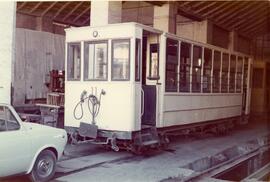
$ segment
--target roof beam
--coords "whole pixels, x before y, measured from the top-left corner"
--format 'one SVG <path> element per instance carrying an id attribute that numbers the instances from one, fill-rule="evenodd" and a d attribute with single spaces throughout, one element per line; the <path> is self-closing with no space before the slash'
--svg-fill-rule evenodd
<path id="1" fill-rule="evenodd" d="M 245 33 L 252 30 L 254 28 L 259 28 L 257 26 L 260 24 L 264 24 L 264 20 L 265 21 L 269 18 L 267 16 L 265 17 L 260 19 L 253 24 L 251 24 L 247 26 L 243 29 L 242 30 L 241 32 Z"/>
<path id="2" fill-rule="evenodd" d="M 207 5 L 206 5 L 201 8 L 198 8 L 200 9 L 193 11 L 196 13 L 200 13 L 207 9 L 208 9 L 214 5 L 218 3 L 216 2 L 207 2 Z"/>
<path id="3" fill-rule="evenodd" d="M 247 14 L 248 10 L 247 12 L 246 10 L 253 6 L 255 5 L 251 2 L 248 2 L 250 3 L 246 6 L 242 8 L 238 11 L 235 11 L 233 12 L 228 16 L 222 20 L 218 21 L 222 24 L 225 23 L 228 19 L 229 21 L 230 19 L 229 24 L 232 22 L 231 19 L 236 20 L 236 21 L 240 19 L 238 19 L 239 15 L 241 15 L 243 13 Z"/>
<path id="4" fill-rule="evenodd" d="M 177 13 L 179 15 L 181 15 L 190 19 L 197 21 L 202 21 L 203 19 L 203 18 L 199 16 L 192 13 L 193 12 L 188 11 L 183 8 L 178 8 Z"/>
<path id="5" fill-rule="evenodd" d="M 161 6 L 167 3 L 165 2 L 167 1 L 144 1 L 153 5 L 160 6 Z"/>
<path id="6" fill-rule="evenodd" d="M 54 18 L 56 18 L 69 4 L 71 4 L 72 1 L 68 1 L 70 2 L 66 2 L 56 13 L 53 17 Z"/>
<path id="7" fill-rule="evenodd" d="M 45 14 L 46 16 L 46 13 L 58 2 L 56 1 L 54 2 L 53 2 L 45 9 L 46 10 L 42 12 L 41 16 L 42 18 Z"/>
<path id="8" fill-rule="evenodd" d="M 227 1 L 225 2 L 218 2 L 218 4 L 210 10 L 204 13 L 201 14 L 204 16 L 208 16 L 208 15 L 213 13 L 218 10 L 219 10 L 223 7 L 229 4 L 231 2 Z"/>
<path id="9" fill-rule="evenodd" d="M 82 1 L 76 5 L 66 16 L 61 20 L 64 21 L 75 11 L 79 8 L 79 5 L 80 7 L 83 3 L 83 1 Z"/>
<path id="10" fill-rule="evenodd" d="M 82 22 L 82 25 L 86 25 L 87 22 L 91 23 L 90 22 L 90 15 L 87 19 Z"/>
<path id="11" fill-rule="evenodd" d="M 250 24 L 258 23 L 256 22 L 261 20 L 261 19 L 266 17 L 267 19 L 268 13 L 268 7 L 266 7 L 263 12 L 261 12 L 255 16 L 254 16 L 244 23 L 240 24 L 240 25 L 235 27 L 235 28 L 240 30 L 246 27 L 247 26 L 252 25 Z"/>
<path id="12" fill-rule="evenodd" d="M 240 9 L 241 9 L 244 4 L 251 3 L 247 1 L 243 2 L 240 2 L 242 3 L 237 5 L 236 2 L 232 2 L 234 5 L 234 7 L 229 10 L 231 11 L 227 11 L 225 14 L 225 10 L 222 15 L 218 16 L 215 20 L 215 21 L 220 22 L 220 21 L 225 22 L 229 20 L 231 18 L 228 18 L 231 14 Z"/>
<path id="13" fill-rule="evenodd" d="M 191 3 L 191 1 L 180 1 L 176 2 L 181 6 L 179 7 L 183 7 Z"/>
<path id="14" fill-rule="evenodd" d="M 247 11 L 241 14 L 239 17 L 243 19 L 240 19 L 242 20 L 236 19 L 224 25 L 229 27 L 231 26 L 236 27 L 244 22 L 248 20 L 250 21 L 249 17 L 250 18 L 251 18 L 255 15 L 253 13 L 257 11 L 264 6 L 266 5 L 263 4 L 258 4 L 256 8 L 253 8 L 249 10 L 251 11 Z"/>
<path id="15" fill-rule="evenodd" d="M 216 18 L 218 16 L 219 16 L 220 13 L 222 13 L 222 15 L 226 14 L 226 15 L 228 14 L 223 12 L 227 12 L 225 11 L 230 10 L 233 5 L 234 7 L 237 2 L 233 1 L 234 2 L 230 1 L 228 2 L 230 3 L 226 4 L 226 5 L 224 8 L 220 8 L 214 13 L 209 16 L 209 17 Z"/>
<path id="16" fill-rule="evenodd" d="M 253 37 L 259 34 L 262 34 L 267 33 L 267 27 L 269 26 L 265 25 L 267 26 L 260 27 L 262 28 L 258 30 L 256 26 L 256 28 L 254 27 L 252 31 L 251 29 L 250 33 L 249 31 L 247 35 L 249 35 L 251 37 Z"/>
<path id="17" fill-rule="evenodd" d="M 22 2 L 18 7 L 18 1 L 17 3 L 17 11 L 24 7 L 26 4 L 26 2 Z"/>
<path id="18" fill-rule="evenodd" d="M 29 13 L 33 13 L 37 8 L 38 10 L 38 8 L 42 3 L 43 2 L 38 2 L 29 12 Z"/>
<path id="19" fill-rule="evenodd" d="M 74 17 L 73 22 L 75 22 L 83 15 L 88 11 L 90 11 L 90 6 L 89 6 L 75 18 Z"/>

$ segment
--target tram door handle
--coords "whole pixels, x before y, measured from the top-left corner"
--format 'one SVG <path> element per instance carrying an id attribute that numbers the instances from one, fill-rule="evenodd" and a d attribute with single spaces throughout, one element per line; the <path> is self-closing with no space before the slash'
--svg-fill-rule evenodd
<path id="1" fill-rule="evenodd" d="M 142 111 L 141 112 L 141 116 L 145 115 L 144 114 L 144 92 L 142 88 L 141 89 L 141 98 L 142 96 L 141 102 L 142 100 L 141 104 L 142 108 L 141 106 Z"/>

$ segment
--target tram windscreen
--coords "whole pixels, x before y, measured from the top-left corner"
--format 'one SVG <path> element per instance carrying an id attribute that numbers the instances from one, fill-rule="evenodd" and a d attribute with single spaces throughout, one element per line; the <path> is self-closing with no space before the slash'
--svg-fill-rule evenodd
<path id="1" fill-rule="evenodd" d="M 91 42 L 93 43 L 85 43 L 85 48 L 84 55 L 85 53 L 84 66 L 84 79 L 87 80 L 107 80 L 107 62 L 108 58 L 107 49 L 107 42 L 95 42 L 97 43 Z"/>
<path id="2" fill-rule="evenodd" d="M 128 40 L 114 40 L 112 43 L 112 80 L 129 80 L 130 78 L 130 41 Z"/>

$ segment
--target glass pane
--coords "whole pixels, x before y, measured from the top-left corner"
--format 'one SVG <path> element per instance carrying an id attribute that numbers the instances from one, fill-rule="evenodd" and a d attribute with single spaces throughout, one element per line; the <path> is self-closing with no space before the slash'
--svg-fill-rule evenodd
<path id="1" fill-rule="evenodd" d="M 190 90 L 190 75 L 191 57 L 191 44 L 190 44 L 183 42 L 181 44 L 181 48 L 180 65 L 180 73 L 179 88 L 180 92 L 189 92 Z"/>
<path id="2" fill-rule="evenodd" d="M 0 107 L 0 133 L 2 131 L 6 131 L 7 130 L 6 126 L 5 113 L 5 107 L 1 106 Z"/>
<path id="3" fill-rule="evenodd" d="M 166 50 L 167 55 L 166 56 L 166 91 L 170 91 L 173 92 L 177 91 L 177 77 L 178 59 L 178 41 L 170 39 L 167 39 Z"/>
<path id="4" fill-rule="evenodd" d="M 198 46 L 194 45 L 193 48 L 193 60 L 192 77 L 192 92 L 200 92 L 201 90 L 201 74 L 202 58 L 202 48 Z"/>
<path id="5" fill-rule="evenodd" d="M 129 80 L 130 74 L 129 49 L 129 40 L 118 40 L 112 42 L 112 79 L 115 80 Z"/>
<path id="6" fill-rule="evenodd" d="M 224 93 L 228 92 L 228 78 L 229 62 L 229 55 L 227 53 L 223 53 L 222 60 L 222 78 L 221 87 L 221 91 Z"/>
<path id="7" fill-rule="evenodd" d="M 150 44 L 150 68 L 149 73 L 151 78 L 155 78 L 155 79 L 159 78 L 159 59 L 158 46 L 160 45 L 156 44 Z"/>
<path id="8" fill-rule="evenodd" d="M 17 130 L 21 127 L 20 126 L 17 121 L 17 120 L 12 113 L 7 107 L 6 109 L 6 113 L 7 129 L 9 131 Z"/>
<path id="9" fill-rule="evenodd" d="M 1 106 L 0 107 L 0 132 L 3 131 L 7 131 L 18 130 L 20 127 L 19 122 L 18 124 L 17 120 L 12 113 L 7 107 Z"/>
<path id="10" fill-rule="evenodd" d="M 242 57 L 238 57 L 237 65 L 237 69 L 236 82 L 236 92 L 240 93 L 241 92 L 242 80 L 242 75 L 243 63 L 243 59 Z"/>
<path id="11" fill-rule="evenodd" d="M 105 42 L 101 42 L 97 43 L 85 43 L 85 62 L 84 69 L 85 67 L 84 74 L 84 79 L 87 80 L 107 80 L 107 61 L 108 57 L 107 50 L 107 43 Z"/>
<path id="12" fill-rule="evenodd" d="M 212 50 L 207 48 L 205 48 L 204 51 L 204 61 L 203 65 L 204 63 L 203 74 L 203 92 L 208 93 L 211 91 L 211 78 L 212 62 Z"/>
<path id="13" fill-rule="evenodd" d="M 221 60 L 221 53 L 217 51 L 214 51 L 214 55 L 213 68 L 213 92 L 219 92 L 220 86 L 220 76 Z"/>
<path id="14" fill-rule="evenodd" d="M 140 81 L 140 70 L 141 54 L 141 41 L 140 39 L 136 39 L 136 47 L 135 62 L 135 81 Z"/>
<path id="15" fill-rule="evenodd" d="M 70 43 L 69 45 L 68 43 L 68 47 L 67 68 L 67 79 L 70 80 L 80 80 L 80 76 L 81 70 L 80 72 L 81 62 L 81 52 L 80 43 Z"/>
<path id="16" fill-rule="evenodd" d="M 244 66 L 244 78 L 243 82 L 244 80 L 243 84 L 243 88 L 246 89 L 247 89 L 248 75 L 248 59 L 249 58 L 245 57 Z"/>
<path id="17" fill-rule="evenodd" d="M 230 75 L 228 76 L 230 76 L 229 80 L 230 78 L 229 87 L 229 91 L 233 93 L 234 91 L 235 93 L 235 81 L 236 65 L 236 57 L 235 55 L 231 55 L 230 58 Z"/>

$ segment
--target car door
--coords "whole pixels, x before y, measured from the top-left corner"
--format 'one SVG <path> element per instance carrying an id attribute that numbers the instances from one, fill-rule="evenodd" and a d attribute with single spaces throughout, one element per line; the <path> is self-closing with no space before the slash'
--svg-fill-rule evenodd
<path id="1" fill-rule="evenodd" d="M 0 105 L 0 177 L 2 177 L 26 172 L 29 167 L 31 162 L 30 157 L 30 151 L 31 141 L 28 135 L 26 128 L 23 127 L 22 123 L 19 119 L 18 116 L 12 108 L 6 105 Z"/>

